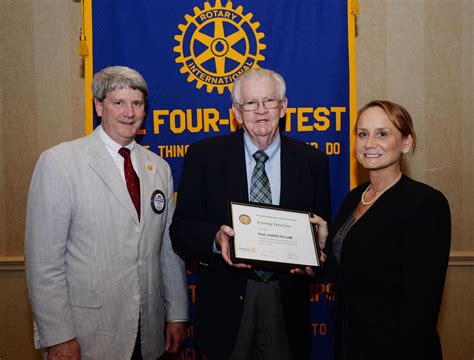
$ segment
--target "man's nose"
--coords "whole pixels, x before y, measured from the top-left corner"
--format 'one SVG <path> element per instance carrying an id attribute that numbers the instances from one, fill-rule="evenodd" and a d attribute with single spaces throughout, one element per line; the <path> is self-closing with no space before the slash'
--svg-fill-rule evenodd
<path id="1" fill-rule="evenodd" d="M 258 106 L 256 110 L 257 113 L 264 113 L 268 111 L 268 109 L 264 106 L 264 102 L 263 101 L 259 101 L 257 104 Z"/>
<path id="2" fill-rule="evenodd" d="M 135 116 L 135 112 L 132 104 L 125 104 L 124 107 L 124 116 L 128 117 L 129 118 L 133 118 Z"/>

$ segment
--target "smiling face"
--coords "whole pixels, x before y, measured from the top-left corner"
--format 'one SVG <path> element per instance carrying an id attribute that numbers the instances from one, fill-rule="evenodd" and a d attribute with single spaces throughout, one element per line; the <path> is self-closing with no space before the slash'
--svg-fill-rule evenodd
<path id="1" fill-rule="evenodd" d="M 275 82 L 271 77 L 267 78 L 247 78 L 241 85 L 241 98 L 242 104 L 248 103 L 253 101 L 258 102 L 258 108 L 253 111 L 246 111 L 237 104 L 233 104 L 233 110 L 237 120 L 243 127 L 245 131 L 251 138 L 254 143 L 263 151 L 277 138 L 279 130 L 279 120 L 285 113 L 287 105 L 287 98 L 279 99 L 278 92 Z M 280 106 L 274 109 L 266 109 L 261 102 L 276 99 L 281 100 Z"/>
<path id="2" fill-rule="evenodd" d="M 400 162 L 402 153 L 407 153 L 411 148 L 413 140 L 411 134 L 404 138 L 401 133 L 390 120 L 384 110 L 379 107 L 370 107 L 361 114 L 356 126 L 356 139 L 355 143 L 356 155 L 359 162 L 364 168 L 371 171 L 376 170 L 384 170 L 384 169 L 400 171 Z"/>
<path id="3" fill-rule="evenodd" d="M 101 125 L 104 130 L 114 141 L 123 146 L 125 146 L 131 142 L 140 128 L 145 117 L 145 105 L 144 96 L 142 92 L 138 90 L 134 90 L 130 88 L 125 88 L 109 92 L 102 102 L 94 98 L 97 115 L 101 118 Z"/>

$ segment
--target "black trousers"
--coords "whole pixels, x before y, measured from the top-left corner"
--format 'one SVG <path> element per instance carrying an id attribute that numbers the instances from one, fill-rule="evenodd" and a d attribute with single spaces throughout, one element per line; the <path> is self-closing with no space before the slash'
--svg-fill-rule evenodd
<path id="1" fill-rule="evenodd" d="M 143 360 L 141 349 L 141 333 L 140 331 L 141 323 L 139 320 L 139 323 L 136 340 L 133 352 L 131 358 L 131 360 Z M 178 359 L 178 354 L 170 354 L 166 352 L 156 360 L 168 360 Z"/>
<path id="2" fill-rule="evenodd" d="M 131 358 L 131 360 L 143 360 L 141 349 L 141 330 L 140 332 L 141 325 L 141 321 L 139 317 L 139 321 L 137 335 L 135 344 L 133 352 Z"/>

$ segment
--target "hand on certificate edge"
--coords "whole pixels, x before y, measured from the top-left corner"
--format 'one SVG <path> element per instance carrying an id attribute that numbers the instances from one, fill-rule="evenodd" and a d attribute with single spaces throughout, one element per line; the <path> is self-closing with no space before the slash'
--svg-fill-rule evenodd
<path id="1" fill-rule="evenodd" d="M 59 344 L 54 345 L 48 348 L 47 355 L 47 360 L 66 360 L 64 359 L 72 360 L 80 360 L 80 347 L 79 343 L 76 338 L 69 340 Z"/>
<path id="2" fill-rule="evenodd" d="M 305 267 L 304 270 L 299 268 L 290 269 L 290 273 L 299 275 L 303 276 L 306 275 L 312 278 L 314 278 L 316 274 L 315 273 L 311 267 Z"/>
<path id="3" fill-rule="evenodd" d="M 310 222 L 315 225 L 316 230 L 318 237 L 318 243 L 320 248 L 322 249 L 325 247 L 326 239 L 328 235 L 328 229 L 327 222 L 322 218 L 318 216 L 313 214 L 311 218 L 310 217 Z M 315 273 L 311 267 L 305 267 L 305 269 L 303 270 L 299 268 L 292 269 L 289 271 L 293 274 L 303 275 L 307 275 L 312 278 L 315 278 Z M 327 258 L 326 254 L 320 250 L 319 253 L 321 263 L 325 262 Z"/>
<path id="4" fill-rule="evenodd" d="M 230 227 L 225 225 L 222 225 L 219 230 L 216 234 L 215 238 L 216 244 L 221 250 L 221 254 L 225 262 L 231 266 L 239 268 L 251 268 L 251 265 L 245 264 L 235 264 L 231 262 L 230 255 L 230 237 L 233 237 L 235 234 L 234 230 Z"/>
<path id="5" fill-rule="evenodd" d="M 310 222 L 315 225 L 316 231 L 317 231 L 318 241 L 320 249 L 325 249 L 326 239 L 328 235 L 328 226 L 326 221 L 322 218 L 318 216 L 313 214 L 311 218 L 310 217 Z"/>
<path id="6" fill-rule="evenodd" d="M 305 267 L 303 271 L 301 268 L 295 268 L 290 270 L 290 273 L 300 275 L 306 275 L 312 278 L 313 278 L 317 275 L 311 267 Z M 320 251 L 320 259 L 321 263 L 324 263 L 326 261 L 327 257 L 327 255 L 322 251 Z"/>

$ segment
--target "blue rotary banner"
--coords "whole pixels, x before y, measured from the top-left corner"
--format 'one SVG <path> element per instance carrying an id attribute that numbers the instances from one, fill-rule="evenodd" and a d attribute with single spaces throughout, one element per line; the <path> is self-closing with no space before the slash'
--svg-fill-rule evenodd
<path id="1" fill-rule="evenodd" d="M 92 95 L 89 87 L 92 74 L 109 65 L 125 65 L 136 69 L 145 77 L 150 89 L 150 93 L 146 119 L 137 139 L 140 143 L 167 160 L 171 166 L 176 189 L 179 183 L 184 156 L 189 145 L 203 138 L 222 135 L 237 130 L 237 124 L 231 110 L 230 90 L 236 77 L 248 69 L 255 67 L 265 67 L 279 72 L 287 82 L 288 109 L 281 123 L 282 131 L 319 149 L 329 155 L 330 162 L 333 210 L 337 211 L 351 184 L 353 163 L 350 156 L 350 129 L 355 116 L 354 21 L 350 0 L 259 0 L 211 1 L 85 0 L 85 24 L 90 53 L 86 60 L 86 128 L 89 133 L 97 124 L 92 109 Z M 313 359 L 330 359 L 333 333 L 330 307 L 334 300 L 331 294 L 332 283 L 329 273 L 323 281 L 313 284 L 310 296 L 313 306 L 312 332 L 313 336 Z M 192 339 L 192 329 L 181 359 L 200 359 Z M 191 310 L 193 314 L 195 287 L 192 263 L 188 267 Z"/>

